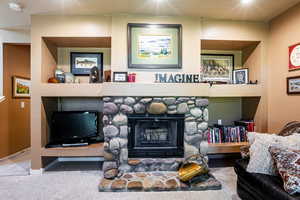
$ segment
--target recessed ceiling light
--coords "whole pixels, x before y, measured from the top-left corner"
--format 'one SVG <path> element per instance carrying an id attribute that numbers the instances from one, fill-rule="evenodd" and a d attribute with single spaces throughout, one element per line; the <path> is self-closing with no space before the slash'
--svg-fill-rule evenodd
<path id="1" fill-rule="evenodd" d="M 241 0 L 241 3 L 247 5 L 245 4 L 249 4 L 253 2 L 253 0 Z"/>
<path id="2" fill-rule="evenodd" d="M 23 8 L 21 4 L 16 2 L 9 2 L 8 5 L 10 9 L 15 11 L 20 12 L 24 9 Z"/>

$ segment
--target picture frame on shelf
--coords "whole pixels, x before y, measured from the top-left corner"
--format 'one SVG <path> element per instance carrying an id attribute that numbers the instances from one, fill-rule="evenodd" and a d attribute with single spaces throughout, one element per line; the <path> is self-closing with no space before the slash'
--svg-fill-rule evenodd
<path id="1" fill-rule="evenodd" d="M 13 83 L 12 89 L 13 89 L 12 93 L 12 97 L 15 98 L 30 98 L 31 90 L 31 82 L 30 78 L 23 77 L 19 76 L 13 76 L 12 79 L 12 85 Z"/>
<path id="2" fill-rule="evenodd" d="M 290 46 L 289 47 L 289 65 L 288 70 L 291 71 L 299 70 L 300 68 L 300 43 Z"/>
<path id="3" fill-rule="evenodd" d="M 128 73 L 126 72 L 113 72 L 113 82 L 128 82 Z"/>
<path id="4" fill-rule="evenodd" d="M 233 72 L 233 83 L 236 84 L 248 84 L 249 82 L 249 71 L 246 67 L 245 69 L 241 69 L 235 70 Z"/>
<path id="5" fill-rule="evenodd" d="M 287 94 L 290 95 L 296 94 L 300 94 L 300 76 L 296 76 L 292 77 L 288 77 L 287 80 Z"/>
<path id="6" fill-rule="evenodd" d="M 201 55 L 201 65 L 202 81 L 207 82 L 222 82 L 231 83 L 232 81 L 232 76 L 234 68 L 234 55 L 232 54 L 208 54 L 204 53 L 202 54 Z"/>
<path id="7" fill-rule="evenodd" d="M 182 69 L 182 24 L 155 24 L 133 23 L 128 23 L 128 68 L 145 69 Z"/>
<path id="8" fill-rule="evenodd" d="M 96 66 L 99 70 L 100 80 L 102 80 L 103 76 L 103 53 L 93 52 L 72 52 L 70 53 L 71 73 L 74 74 L 76 76 L 89 76 L 92 68 Z"/>

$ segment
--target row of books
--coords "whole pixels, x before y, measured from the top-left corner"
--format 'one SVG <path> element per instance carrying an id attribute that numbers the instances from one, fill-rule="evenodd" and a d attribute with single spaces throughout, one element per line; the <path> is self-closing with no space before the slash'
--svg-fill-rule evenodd
<path id="1" fill-rule="evenodd" d="M 246 142 L 247 140 L 247 132 L 246 127 L 242 126 L 225 126 L 215 125 L 214 127 L 210 127 L 207 133 L 208 135 L 208 143 L 229 143 Z"/>

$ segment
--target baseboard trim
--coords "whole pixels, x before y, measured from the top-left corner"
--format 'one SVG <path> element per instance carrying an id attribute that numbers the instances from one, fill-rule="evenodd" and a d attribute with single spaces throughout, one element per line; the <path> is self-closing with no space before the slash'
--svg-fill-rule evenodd
<path id="1" fill-rule="evenodd" d="M 28 148 L 27 148 L 13 154 L 12 154 L 0 159 L 0 162 L 3 161 L 10 159 L 13 159 L 15 157 L 19 156 L 19 155 L 27 152 L 30 151 L 30 147 Z"/>
<path id="2" fill-rule="evenodd" d="M 41 169 L 30 169 L 30 175 L 42 175 L 43 171 L 45 170 Z"/>

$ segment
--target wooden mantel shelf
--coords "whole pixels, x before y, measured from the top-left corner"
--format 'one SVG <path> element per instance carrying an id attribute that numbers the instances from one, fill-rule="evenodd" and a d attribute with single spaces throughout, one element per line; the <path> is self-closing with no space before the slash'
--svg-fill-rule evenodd
<path id="1" fill-rule="evenodd" d="M 261 85 L 235 85 L 231 84 L 217 85 L 210 86 L 209 84 L 197 84 L 153 83 L 114 83 L 92 84 L 85 83 L 79 84 L 49 84 L 45 83 L 40 85 L 41 89 L 41 96 L 49 96 L 47 97 L 56 96 L 91 97 L 114 96 L 191 96 L 214 97 L 261 97 L 262 89 Z"/>

